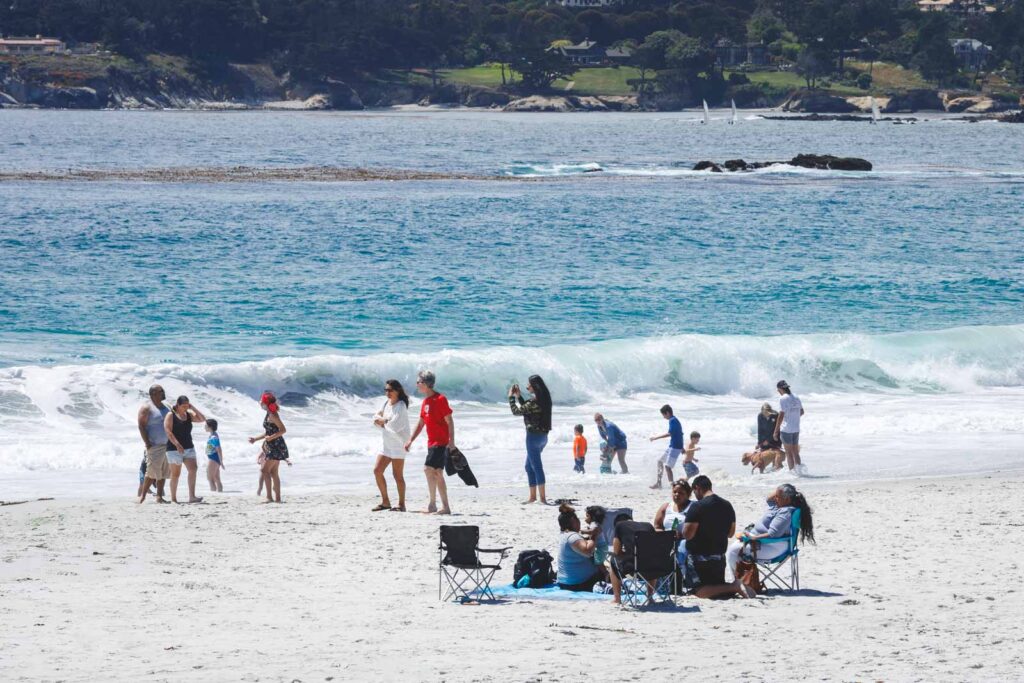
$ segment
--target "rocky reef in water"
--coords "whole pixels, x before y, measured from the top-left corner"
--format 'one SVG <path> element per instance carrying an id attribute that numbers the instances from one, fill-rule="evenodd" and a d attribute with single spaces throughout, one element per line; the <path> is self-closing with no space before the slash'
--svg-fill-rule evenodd
<path id="1" fill-rule="evenodd" d="M 704 160 L 694 165 L 693 170 L 697 171 L 722 172 L 740 172 L 749 171 L 781 165 L 820 170 L 859 171 L 871 171 L 873 167 L 869 161 L 853 157 L 838 157 L 830 155 L 800 154 L 787 161 L 748 162 L 742 159 L 729 160 L 719 164 L 715 162 Z"/>

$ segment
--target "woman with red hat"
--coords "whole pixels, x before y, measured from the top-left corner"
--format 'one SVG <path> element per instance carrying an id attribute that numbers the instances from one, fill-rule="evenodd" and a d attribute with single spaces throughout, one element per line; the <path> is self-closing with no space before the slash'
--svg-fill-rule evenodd
<path id="1" fill-rule="evenodd" d="M 279 406 L 273 393 L 265 390 L 260 399 L 260 405 L 266 411 L 263 423 L 264 434 L 249 438 L 249 444 L 262 440 L 262 482 L 266 488 L 267 502 L 281 502 L 281 487 L 279 473 L 279 468 L 281 461 L 286 461 L 289 456 L 287 446 L 283 438 L 286 430 L 279 413 Z"/>

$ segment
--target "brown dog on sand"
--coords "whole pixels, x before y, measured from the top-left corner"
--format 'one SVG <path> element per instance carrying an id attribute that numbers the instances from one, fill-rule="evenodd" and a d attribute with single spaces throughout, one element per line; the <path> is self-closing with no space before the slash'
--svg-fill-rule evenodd
<path id="1" fill-rule="evenodd" d="M 743 454 L 742 461 L 742 465 L 752 465 L 752 471 L 757 470 L 763 473 L 770 464 L 773 470 L 781 469 L 785 460 L 785 453 L 779 449 L 764 449 Z"/>

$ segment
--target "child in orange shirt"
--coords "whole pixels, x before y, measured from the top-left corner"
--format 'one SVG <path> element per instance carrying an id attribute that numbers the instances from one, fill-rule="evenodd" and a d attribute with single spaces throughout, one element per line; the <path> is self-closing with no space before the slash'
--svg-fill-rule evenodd
<path id="1" fill-rule="evenodd" d="M 583 425 L 579 424 L 574 427 L 573 453 L 574 461 L 574 472 L 584 473 L 585 456 L 587 451 L 587 442 L 583 434 Z"/>

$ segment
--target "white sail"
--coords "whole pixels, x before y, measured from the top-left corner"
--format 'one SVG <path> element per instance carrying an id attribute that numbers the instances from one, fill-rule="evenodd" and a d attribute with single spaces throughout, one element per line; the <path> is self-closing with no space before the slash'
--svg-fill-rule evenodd
<path id="1" fill-rule="evenodd" d="M 871 122 L 876 123 L 880 120 L 880 113 L 876 100 L 875 102 L 874 96 L 870 97 L 870 101 L 872 117 Z"/>
<path id="2" fill-rule="evenodd" d="M 731 106 L 732 112 L 731 117 L 730 124 L 735 124 L 737 121 L 737 111 L 735 101 L 731 99 Z"/>
<path id="3" fill-rule="evenodd" d="M 703 106 L 703 119 L 702 123 L 707 124 L 710 118 L 709 115 L 709 109 L 706 100 L 702 100 Z"/>

